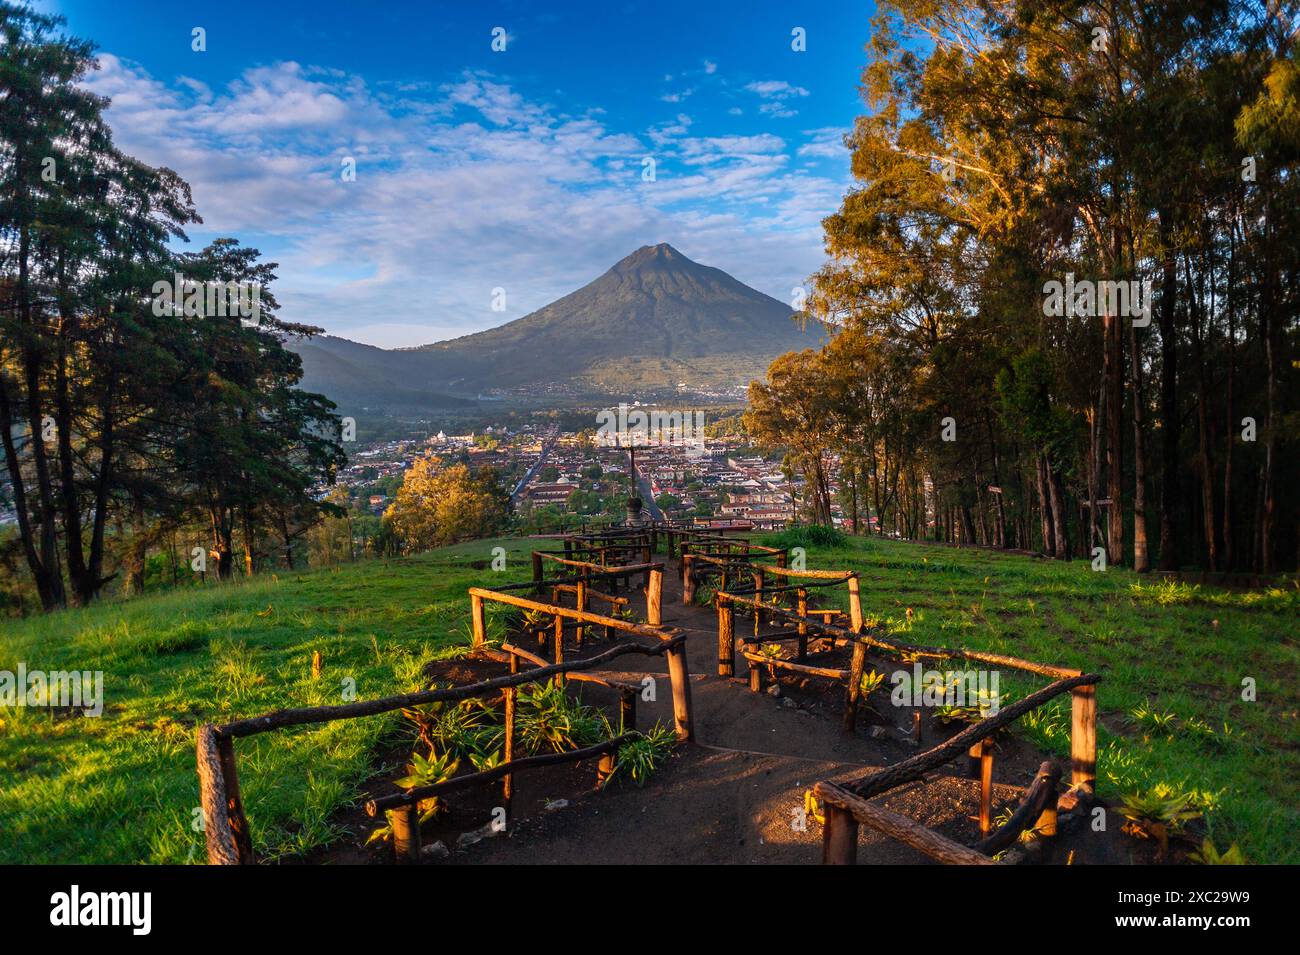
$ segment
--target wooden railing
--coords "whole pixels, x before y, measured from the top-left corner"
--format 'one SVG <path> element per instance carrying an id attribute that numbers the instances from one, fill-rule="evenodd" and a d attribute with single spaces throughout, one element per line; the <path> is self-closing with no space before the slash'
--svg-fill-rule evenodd
<path id="1" fill-rule="evenodd" d="M 510 658 L 511 674 L 467 685 L 408 693 L 337 705 L 281 710 L 219 725 L 205 724 L 199 728 L 196 741 L 198 771 L 208 857 L 211 864 L 251 864 L 256 860 L 240 788 L 234 741 L 239 738 L 291 727 L 376 715 L 425 704 L 501 694 L 506 708 L 506 748 L 500 766 L 372 800 L 366 805 L 371 814 L 390 809 L 395 849 L 401 861 L 419 857 L 419 833 L 416 807 L 421 800 L 446 791 L 505 778 L 507 805 L 514 773 L 556 763 L 602 757 L 600 774 L 611 773 L 617 748 L 631 738 L 629 733 L 580 750 L 514 759 L 513 730 L 515 687 L 554 678 L 584 680 L 609 686 L 620 693 L 620 715 L 623 726 L 635 726 L 635 686 L 586 673 L 626 654 L 666 657 L 672 690 L 673 718 L 677 737 L 684 741 L 693 738 L 689 676 L 684 635 L 676 629 L 661 627 L 659 613 L 663 565 L 646 563 L 613 568 L 547 555 L 575 573 L 549 581 L 537 579 L 494 589 L 470 587 L 473 646 L 482 650 L 486 643 L 486 603 L 497 603 L 554 618 L 556 660 L 551 663 L 521 648 L 505 644 L 502 649 Z M 647 623 L 589 612 L 582 594 L 575 609 L 530 599 L 509 591 L 550 585 L 582 588 L 596 578 L 646 574 Z M 583 660 L 563 660 L 563 636 L 566 626 L 581 628 L 589 624 L 652 643 L 622 642 Z M 535 669 L 518 672 L 519 659 L 535 664 Z"/>
<path id="2" fill-rule="evenodd" d="M 735 612 L 742 609 L 755 617 L 754 636 L 742 639 L 741 655 L 748 665 L 750 691 L 761 692 L 763 672 L 780 670 L 844 683 L 843 729 L 853 731 L 861 698 L 861 683 L 868 649 L 911 660 L 955 660 L 970 661 L 1052 678 L 1053 683 L 975 723 L 947 741 L 901 763 L 842 784 L 819 782 L 813 791 L 826 807 L 824 862 L 847 863 L 855 859 L 858 825 L 867 824 L 943 862 L 989 862 L 988 856 L 1010 846 L 1028 826 L 1054 833 L 1060 766 L 1045 761 L 1010 820 L 995 832 L 991 822 L 993 752 L 990 739 L 999 729 L 1068 691 L 1072 705 L 1070 782 L 1073 799 L 1086 802 L 1094 798 L 1096 773 L 1096 688 L 1100 675 L 985 651 L 902 643 L 864 625 L 857 573 L 850 571 L 792 569 L 755 563 L 753 587 L 718 591 L 713 598 L 718 614 L 719 676 L 732 677 L 736 647 Z M 961 845 L 866 800 L 917 778 L 966 752 L 980 781 L 980 841 L 973 848 Z M 813 665 L 806 662 L 809 637 L 827 638 L 833 646 L 851 646 L 852 652 L 848 668 Z M 848 588 L 850 609 L 846 626 L 840 613 L 809 608 L 809 588 L 842 585 Z M 796 660 L 777 658 L 750 650 L 746 643 L 798 641 Z M 759 637 L 761 625 L 772 620 L 790 624 L 794 630 Z M 776 607 L 763 598 L 794 591 L 794 608 Z M 914 712 L 914 739 L 920 744 L 920 710 Z M 768 576 L 790 582 L 775 587 L 766 583 Z"/>
<path id="3" fill-rule="evenodd" d="M 1068 691 L 1079 699 L 1095 700 L 1095 686 L 1101 677 L 1096 674 L 1080 674 L 1057 681 L 979 721 L 938 746 L 891 766 L 838 785 L 827 781 L 816 783 L 813 792 L 824 805 L 823 860 L 825 864 L 855 864 L 859 825 L 865 824 L 908 844 L 936 860 L 948 864 L 985 864 L 992 854 L 1013 844 L 1031 825 L 1045 836 L 1055 835 L 1058 798 L 1056 790 L 1061 771 L 1053 761 L 1045 761 L 1006 824 L 990 834 L 992 763 L 991 736 L 1015 720 Z M 962 846 L 911 820 L 866 802 L 901 785 L 917 780 L 963 753 L 979 758 L 981 841 L 974 847 Z M 1074 772 L 1072 788 L 1075 798 L 1085 803 L 1092 798 L 1095 782 L 1095 709 L 1090 722 L 1083 723 L 1076 707 L 1071 743 Z"/>
<path id="4" fill-rule="evenodd" d="M 530 587 L 537 596 L 545 593 L 547 587 L 570 589 L 576 594 L 577 609 L 586 611 L 588 599 L 602 599 L 613 604 L 618 602 L 613 596 L 594 591 L 591 584 L 604 579 L 612 582 L 642 576 L 646 603 L 646 621 L 656 627 L 661 620 L 664 564 L 648 561 L 611 567 L 591 562 L 571 559 L 550 552 L 532 551 L 532 579 L 530 583 L 493 588 L 499 592 Z M 478 636 L 480 622 L 485 626 L 481 604 L 472 602 L 472 624 L 474 628 L 476 645 L 482 643 Z M 544 566 L 548 561 L 569 572 L 565 577 L 549 579 L 544 578 Z"/>
<path id="5" fill-rule="evenodd" d="M 733 578 L 753 576 L 760 561 L 774 561 L 776 567 L 785 568 L 788 562 L 788 549 L 771 547 L 730 539 L 703 538 L 682 542 L 680 550 L 680 563 L 683 603 L 688 605 L 694 600 L 697 586 L 709 578 L 717 578 L 717 589 L 726 590 Z"/>

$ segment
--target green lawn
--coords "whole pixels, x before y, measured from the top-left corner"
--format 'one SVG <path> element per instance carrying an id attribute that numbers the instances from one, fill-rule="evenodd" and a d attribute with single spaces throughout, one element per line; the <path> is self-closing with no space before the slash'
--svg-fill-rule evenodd
<path id="1" fill-rule="evenodd" d="M 0 707 L 0 862 L 176 863 L 205 861 L 201 834 L 191 827 L 198 798 L 193 739 L 195 725 L 287 707 L 342 702 L 342 679 L 354 678 L 358 700 L 418 689 L 424 664 L 468 642 L 468 586 L 529 577 L 528 541 L 478 541 L 417 558 L 373 562 L 111 603 L 2 625 L 0 668 L 103 670 L 105 707 L 102 718 L 52 718 L 48 710 Z M 255 844 L 262 859 L 294 854 L 329 840 L 331 814 L 357 792 L 377 740 L 394 725 L 396 717 L 379 716 L 251 737 L 239 744 L 242 783 Z M 493 573 L 485 564 L 497 543 L 511 551 L 505 573 Z M 311 680 L 311 655 L 318 649 L 325 659 L 321 680 Z"/>
<path id="2" fill-rule="evenodd" d="M 0 862 L 202 862 L 202 836 L 191 828 L 198 799 L 193 750 L 193 726 L 282 707 L 341 702 L 341 679 L 354 678 L 358 699 L 417 689 L 423 664 L 468 642 L 468 586 L 528 577 L 527 541 L 481 541 L 406 560 L 381 561 L 114 603 L 2 625 L 0 668 L 103 670 L 107 705 L 102 719 L 56 717 L 35 708 L 0 709 Z M 864 609 L 908 641 L 977 647 L 1103 672 L 1099 698 L 1104 722 L 1117 732 L 1100 731 L 1099 786 L 1109 798 L 1164 782 L 1199 793 L 1221 849 L 1236 840 L 1254 862 L 1300 862 L 1293 835 L 1300 827 L 1296 621 L 1300 598 L 1294 589 L 1249 594 L 1145 585 L 1123 570 L 1092 573 L 1087 562 L 1059 563 L 979 551 L 856 539 L 847 549 L 809 550 L 810 567 L 854 567 L 862 572 Z M 395 725 L 392 717 L 373 717 L 241 740 L 241 783 L 262 858 L 299 853 L 331 839 L 330 817 L 363 783 L 376 742 Z M 1049 749 L 1068 753 L 1068 703 L 1024 730 Z M 1124 721 L 1141 706 L 1176 717 L 1165 727 Z M 512 553 L 505 575 L 489 571 L 490 548 L 500 543 Z M 314 649 L 324 654 L 324 675 L 313 682 L 309 663 Z M 1258 702 L 1241 701 L 1242 678 L 1256 679 Z M 1032 683 L 1003 675 L 1003 689 L 1022 694 Z"/>
<path id="3" fill-rule="evenodd" d="M 809 549 L 809 566 L 858 569 L 865 616 L 877 618 L 905 642 L 978 648 L 1103 673 L 1099 691 L 1098 785 L 1102 796 L 1112 799 L 1162 783 L 1196 794 L 1220 849 L 1236 840 L 1251 861 L 1300 863 L 1300 752 L 1300 651 L 1297 646 L 1300 594 L 1293 584 L 1266 591 L 1236 592 L 1153 581 L 1121 569 L 1093 572 L 1088 561 L 1064 563 L 975 550 L 856 538 L 844 549 Z M 1069 696 L 1037 719 L 1020 723 L 1040 745 L 1062 755 L 1069 755 Z M 999 674 L 1004 695 L 1020 696 L 1047 680 Z M 1242 700 L 1244 678 L 1255 680 L 1256 702 Z"/>

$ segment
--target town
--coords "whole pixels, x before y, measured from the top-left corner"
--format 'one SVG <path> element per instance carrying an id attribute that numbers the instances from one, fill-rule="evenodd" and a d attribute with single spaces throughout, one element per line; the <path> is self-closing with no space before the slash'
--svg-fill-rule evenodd
<path id="1" fill-rule="evenodd" d="M 802 476 L 782 468 L 782 461 L 752 446 L 736 421 L 706 430 L 719 432 L 707 435 L 694 422 L 704 420 L 701 412 L 676 416 L 685 425 L 656 431 L 636 430 L 637 401 L 629 417 L 625 409 L 616 430 L 598 424 L 617 420 L 606 411 L 591 414 L 592 427 L 556 426 L 540 414 L 536 421 L 491 424 L 459 435 L 440 430 L 428 435 L 372 441 L 349 451 L 349 465 L 337 475 L 337 486 L 346 490 L 353 508 L 380 517 L 391 502 L 413 460 L 432 455 L 443 465 L 466 464 L 474 473 L 493 468 L 511 490 L 512 513 L 519 530 L 541 533 L 624 519 L 629 496 L 642 499 L 645 518 L 694 521 L 698 523 L 747 521 L 755 530 L 782 530 L 796 518 L 804 484 Z M 833 512 L 837 524 L 844 524 L 845 516 L 837 504 Z M 643 420 L 653 421 L 656 413 L 646 406 Z M 629 476 L 635 466 L 636 494 Z"/>

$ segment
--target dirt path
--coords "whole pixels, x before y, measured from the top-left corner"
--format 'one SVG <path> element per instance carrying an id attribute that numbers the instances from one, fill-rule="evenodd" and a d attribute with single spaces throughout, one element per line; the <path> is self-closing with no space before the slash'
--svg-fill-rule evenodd
<path id="1" fill-rule="evenodd" d="M 745 680 L 718 678 L 716 612 L 711 608 L 683 606 L 674 562 L 665 573 L 662 623 L 687 631 L 695 743 L 679 747 L 677 755 L 642 789 L 624 786 L 576 800 L 563 808 L 519 820 L 503 835 L 454 853 L 450 861 L 472 863 L 813 863 L 820 860 L 821 828 L 810 820 L 800 825 L 804 791 L 819 780 L 853 778 L 870 768 L 894 764 L 918 751 L 894 723 L 911 714 L 889 711 L 875 738 L 861 727 L 852 736 L 839 732 L 838 720 L 819 706 L 797 705 L 794 699 L 751 693 Z M 962 842 L 977 839 L 978 786 L 954 764 L 927 780 L 895 791 L 882 803 Z M 996 775 L 995 789 L 995 804 L 1014 801 L 1032 776 L 1042 756 L 1013 741 L 999 754 Z M 656 700 L 638 702 L 637 726 L 644 730 L 659 722 L 672 726 L 671 692 L 664 660 L 650 658 L 644 667 L 606 673 L 637 683 L 647 674 L 656 676 Z M 924 862 L 916 852 L 863 829 L 858 861 L 877 864 Z M 747 673 L 742 658 L 735 672 Z"/>

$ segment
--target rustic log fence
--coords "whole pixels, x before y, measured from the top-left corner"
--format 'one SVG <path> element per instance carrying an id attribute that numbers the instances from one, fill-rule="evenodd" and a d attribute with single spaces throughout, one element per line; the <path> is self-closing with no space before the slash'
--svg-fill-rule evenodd
<path id="1" fill-rule="evenodd" d="M 825 781 L 817 783 L 812 791 L 824 806 L 823 855 L 824 864 L 855 864 L 859 825 L 865 824 L 915 848 L 935 860 L 947 864 L 981 864 L 991 861 L 988 857 L 1015 843 L 1023 832 L 1031 827 L 1045 837 L 1055 836 L 1060 801 L 1056 790 L 1062 769 L 1053 761 L 1045 761 L 1006 824 L 990 833 L 992 765 L 991 736 L 1015 720 L 1064 693 L 1093 695 L 1099 674 L 1079 674 L 1055 682 L 977 722 L 945 742 L 900 763 L 841 784 Z M 964 753 L 979 757 L 981 840 L 972 847 L 963 846 L 911 820 L 866 802 L 903 784 L 923 779 L 925 775 Z M 1083 762 L 1096 765 L 1092 731 L 1082 732 L 1076 719 L 1071 742 L 1074 767 Z M 1095 778 L 1090 774 L 1081 776 L 1076 770 L 1068 798 L 1070 806 L 1087 805 L 1093 801 Z"/>
<path id="2" fill-rule="evenodd" d="M 748 542 L 710 537 L 699 537 L 680 543 L 680 568 L 683 604 L 688 605 L 694 602 L 697 586 L 710 579 L 716 579 L 716 590 L 727 590 L 731 580 L 751 576 L 759 561 L 775 561 L 775 566 L 785 568 L 788 561 L 788 549 L 769 547 Z"/>
<path id="3" fill-rule="evenodd" d="M 562 593 L 574 593 L 578 609 L 586 611 L 588 601 L 594 599 L 618 606 L 626 606 L 626 599 L 594 590 L 593 584 L 598 581 L 627 581 L 639 575 L 643 581 L 647 622 L 653 626 L 659 625 L 661 618 L 664 564 L 647 560 L 643 562 L 610 567 L 587 561 L 576 560 L 548 552 L 532 551 L 532 581 L 495 588 L 499 592 L 531 588 L 536 595 L 545 594 L 547 586 L 552 588 L 553 603 L 558 603 L 557 597 Z M 564 577 L 548 579 L 543 577 L 546 562 L 555 564 L 568 573 Z M 477 620 L 482 609 L 472 602 L 472 613 Z"/>
<path id="4" fill-rule="evenodd" d="M 748 522 L 715 523 L 707 526 L 669 522 L 659 522 L 654 525 L 655 531 L 665 542 L 666 555 L 670 558 L 682 554 L 681 546 L 684 542 L 710 540 L 731 540 L 726 535 L 750 532 L 754 527 Z"/>
<path id="5" fill-rule="evenodd" d="M 600 757 L 599 779 L 612 773 L 618 748 L 635 737 L 631 732 L 578 750 L 516 758 L 514 751 L 515 696 L 518 686 L 553 679 L 592 682 L 617 691 L 621 726 L 635 730 L 637 686 L 587 673 L 622 655 L 665 656 L 671 682 L 674 726 L 679 740 L 693 738 L 689 675 L 684 634 L 660 624 L 663 564 L 647 562 L 613 568 L 539 552 L 533 553 L 534 579 L 497 588 L 470 587 L 472 646 L 479 651 L 486 648 L 487 605 L 493 603 L 554 618 L 554 663 L 508 642 L 501 648 L 510 660 L 510 674 L 463 686 L 415 692 L 338 705 L 281 710 L 220 725 L 204 724 L 197 733 L 196 754 L 208 857 L 210 864 L 253 864 L 255 856 L 240 788 L 234 745 L 235 739 L 281 729 L 381 714 L 433 702 L 456 702 L 475 697 L 501 695 L 505 713 L 505 749 L 502 763 L 488 770 L 457 776 L 444 782 L 372 799 L 365 806 L 371 815 L 388 812 L 398 861 L 410 861 L 419 855 L 418 803 L 446 792 L 500 780 L 508 814 L 515 773 L 556 764 Z M 645 582 L 647 623 L 590 612 L 587 601 L 601 598 L 614 607 L 626 606 L 628 600 L 589 589 L 594 581 L 643 575 Z M 618 633 L 633 638 L 584 659 L 564 660 L 563 640 L 566 629 L 581 633 L 586 626 L 602 627 L 607 635 Z M 547 586 L 575 595 L 578 606 L 572 608 L 519 596 L 511 591 L 527 589 L 544 592 Z M 547 580 L 537 570 L 549 559 L 569 572 L 564 576 Z M 535 668 L 520 672 L 521 658 Z"/>
<path id="6" fill-rule="evenodd" d="M 1054 682 L 968 727 L 947 741 L 898 764 L 844 784 L 822 781 L 813 788 L 825 808 L 823 861 L 831 865 L 855 862 L 858 826 L 867 825 L 946 863 L 989 863 L 990 856 L 1011 846 L 1027 828 L 1046 836 L 1055 835 L 1061 768 L 1053 761 L 1045 762 L 1007 822 L 995 831 L 992 827 L 993 735 L 1018 718 L 1067 692 L 1072 698 L 1070 804 L 1086 804 L 1094 800 L 1096 768 L 1096 688 L 1100 675 L 979 650 L 926 646 L 895 641 L 864 625 L 857 573 L 849 571 L 794 570 L 781 566 L 754 564 L 754 586 L 719 591 L 713 596 L 718 615 L 719 676 L 733 677 L 736 642 L 735 614 L 739 608 L 754 617 L 754 636 L 742 638 L 741 655 L 749 666 L 749 689 L 755 693 L 763 690 L 763 673 L 781 671 L 845 683 L 843 730 L 853 731 L 861 698 L 861 683 L 868 649 L 907 660 L 971 661 L 1051 678 Z M 866 801 L 915 779 L 964 753 L 969 756 L 972 774 L 980 783 L 980 841 L 973 847 L 963 846 L 910 820 Z M 821 666 L 808 662 L 807 645 L 812 636 L 829 640 L 832 646 L 852 647 L 849 668 Z M 809 590 L 843 584 L 848 588 L 850 608 L 846 627 L 842 613 L 809 608 Z M 748 646 L 763 642 L 779 643 L 798 641 L 795 661 L 757 653 Z M 794 608 L 777 607 L 764 599 L 777 593 L 794 595 Z M 761 625 L 771 620 L 793 628 L 759 637 Z M 916 740 L 920 744 L 919 711 L 915 712 Z M 765 582 L 768 576 L 788 582 L 774 586 Z"/>

